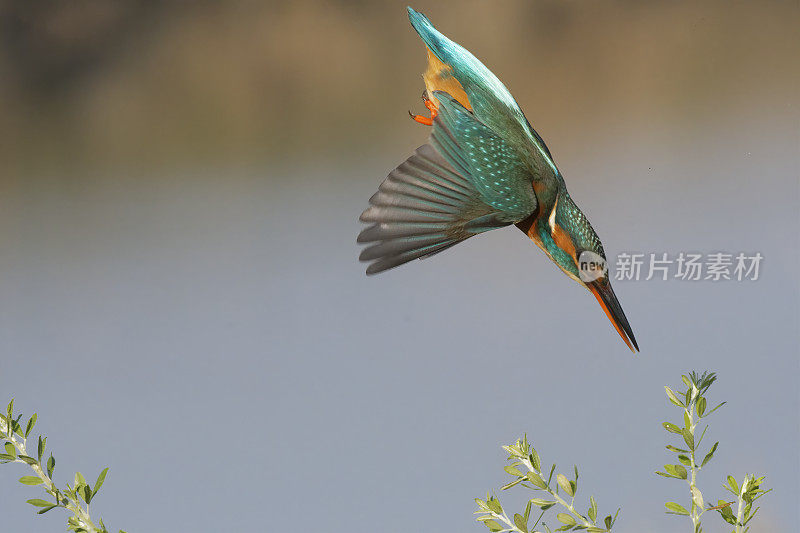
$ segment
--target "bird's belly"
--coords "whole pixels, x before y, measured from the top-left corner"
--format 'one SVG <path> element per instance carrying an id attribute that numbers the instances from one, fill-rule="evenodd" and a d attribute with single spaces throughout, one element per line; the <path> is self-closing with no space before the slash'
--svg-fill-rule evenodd
<path id="1" fill-rule="evenodd" d="M 429 97 L 438 109 L 439 103 L 433 94 L 433 91 L 440 90 L 449 94 L 468 110 L 472 111 L 472 107 L 469 101 L 466 93 L 462 85 L 452 74 L 452 68 L 438 59 L 429 49 L 427 49 L 428 59 L 428 65 L 423 77 Z"/>

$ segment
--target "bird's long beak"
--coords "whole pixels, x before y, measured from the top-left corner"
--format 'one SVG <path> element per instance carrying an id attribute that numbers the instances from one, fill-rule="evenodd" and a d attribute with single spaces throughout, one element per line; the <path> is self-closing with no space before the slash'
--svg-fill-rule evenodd
<path id="1" fill-rule="evenodd" d="M 587 288 L 593 293 L 620 336 L 626 344 L 634 353 L 640 350 L 633 334 L 632 330 L 610 283 L 606 280 L 601 281 L 597 280 L 586 284 Z"/>

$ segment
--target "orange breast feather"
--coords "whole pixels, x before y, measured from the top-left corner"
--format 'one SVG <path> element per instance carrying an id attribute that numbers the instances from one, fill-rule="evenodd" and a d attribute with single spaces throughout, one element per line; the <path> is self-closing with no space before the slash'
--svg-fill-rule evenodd
<path id="1" fill-rule="evenodd" d="M 458 80 L 452 76 L 452 68 L 439 60 L 429 49 L 427 49 L 428 61 L 428 66 L 423 76 L 426 88 L 433 103 L 438 107 L 439 104 L 433 94 L 433 90 L 440 90 L 448 93 L 467 109 L 471 111 L 472 109 L 466 94 L 462 86 Z"/>

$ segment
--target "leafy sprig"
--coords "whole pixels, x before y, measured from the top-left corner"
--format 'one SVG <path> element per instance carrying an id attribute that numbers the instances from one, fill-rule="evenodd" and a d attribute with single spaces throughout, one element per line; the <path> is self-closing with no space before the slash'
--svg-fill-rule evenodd
<path id="1" fill-rule="evenodd" d="M 752 508 L 753 503 L 765 494 L 771 491 L 772 489 L 765 490 L 761 488 L 764 477 L 757 477 L 747 474 L 744 478 L 740 486 L 732 475 L 727 477 L 727 484 L 723 485 L 725 489 L 735 495 L 737 499 L 737 514 L 734 516 L 731 506 L 733 502 L 726 502 L 723 500 L 719 500 L 717 505 L 714 509 L 718 511 L 724 520 L 730 524 L 735 526 L 734 533 L 747 533 L 751 527 L 747 525 L 761 507 Z"/>
<path id="2" fill-rule="evenodd" d="M 104 483 L 108 471 L 105 467 L 91 487 L 80 472 L 75 473 L 73 484 L 67 484 L 64 490 L 58 489 L 53 480 L 56 461 L 52 454 L 45 459 L 46 437 L 39 436 L 35 458 L 27 452 L 28 439 L 34 428 L 38 418 L 36 412 L 29 418 L 24 429 L 21 424 L 22 414 L 14 416 L 14 399 L 8 405 L 5 414 L 0 414 L 0 441 L 3 445 L 3 453 L 0 453 L 0 464 L 13 463 L 23 463 L 30 467 L 35 475 L 22 476 L 19 480 L 21 484 L 32 486 L 42 486 L 48 497 L 47 499 L 35 498 L 26 501 L 38 509 L 37 514 L 43 514 L 55 508 L 62 508 L 71 513 L 67 521 L 67 529 L 76 533 L 109 533 L 101 518 L 96 525 L 89 514 L 90 505 Z"/>
<path id="3" fill-rule="evenodd" d="M 591 496 L 586 514 L 580 513 L 575 507 L 575 499 L 577 491 L 579 474 L 577 466 L 574 467 L 574 477 L 570 478 L 562 474 L 557 474 L 554 483 L 555 463 L 550 469 L 545 479 L 539 455 L 525 437 L 513 444 L 502 448 L 509 453 L 508 460 L 510 464 L 504 467 L 505 472 L 515 478 L 500 489 L 506 490 L 518 485 L 525 487 L 535 492 L 544 493 L 542 498 L 536 497 L 529 500 L 523 513 L 516 513 L 510 519 L 496 496 L 487 493 L 486 499 L 476 498 L 478 521 L 482 522 L 492 533 L 538 533 L 539 523 L 546 533 L 551 533 L 551 529 L 542 520 L 546 511 L 557 506 L 563 507 L 563 511 L 556 514 L 556 519 L 561 525 L 554 531 L 584 530 L 590 533 L 602 533 L 609 532 L 613 526 L 619 513 L 619 508 L 614 516 L 609 515 L 598 524 L 598 508 L 595 498 Z M 538 507 L 540 511 L 534 523 L 530 524 L 532 507 Z"/>
<path id="4" fill-rule="evenodd" d="M 760 488 L 763 477 L 746 476 L 740 488 L 733 476 L 728 476 L 728 484 L 726 488 L 738 498 L 737 515 L 734 516 L 731 507 L 734 502 L 719 500 L 716 506 L 707 506 L 703 494 L 697 486 L 697 477 L 702 468 L 714 457 L 720 442 L 715 442 L 704 455 L 699 450 L 709 426 L 706 424 L 698 436 L 698 428 L 702 421 L 727 402 L 723 402 L 708 410 L 706 392 L 717 379 L 714 373 L 705 372 L 701 375 L 692 372 L 682 376 L 682 382 L 687 387 L 685 391 L 676 391 L 665 385 L 666 395 L 670 402 L 683 410 L 682 425 L 666 422 L 661 424 L 667 432 L 681 436 L 679 446 L 669 444 L 665 448 L 677 455 L 678 464 L 665 464 L 663 470 L 655 473 L 664 477 L 685 480 L 689 490 L 689 509 L 676 502 L 666 502 L 667 513 L 691 518 L 692 533 L 703 533 L 701 518 L 706 511 L 716 510 L 725 521 L 735 526 L 734 533 L 746 533 L 749 528 L 745 527 L 759 509 L 752 510 L 752 503 L 767 492 Z"/>

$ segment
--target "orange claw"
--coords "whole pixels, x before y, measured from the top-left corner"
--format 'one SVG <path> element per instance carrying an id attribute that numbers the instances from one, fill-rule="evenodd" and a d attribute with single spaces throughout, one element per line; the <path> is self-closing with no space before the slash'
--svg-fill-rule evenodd
<path id="1" fill-rule="evenodd" d="M 427 95 L 427 90 L 422 96 L 424 104 L 431 114 L 431 118 L 435 118 L 438 112 L 438 109 L 431 99 L 429 99 Z"/>
<path id="2" fill-rule="evenodd" d="M 425 106 L 430 112 L 430 117 L 426 117 L 421 115 L 412 114 L 409 110 L 409 114 L 412 119 L 421 124 L 429 126 L 433 126 L 433 120 L 438 115 L 438 110 L 436 106 L 427 96 L 427 92 L 423 92 L 422 98 Z"/>
<path id="3" fill-rule="evenodd" d="M 410 115 L 412 119 L 421 124 L 428 126 L 432 126 L 433 124 L 433 116 L 429 117 L 426 117 L 421 115 L 417 115 L 413 114 L 409 111 L 409 115 Z"/>

